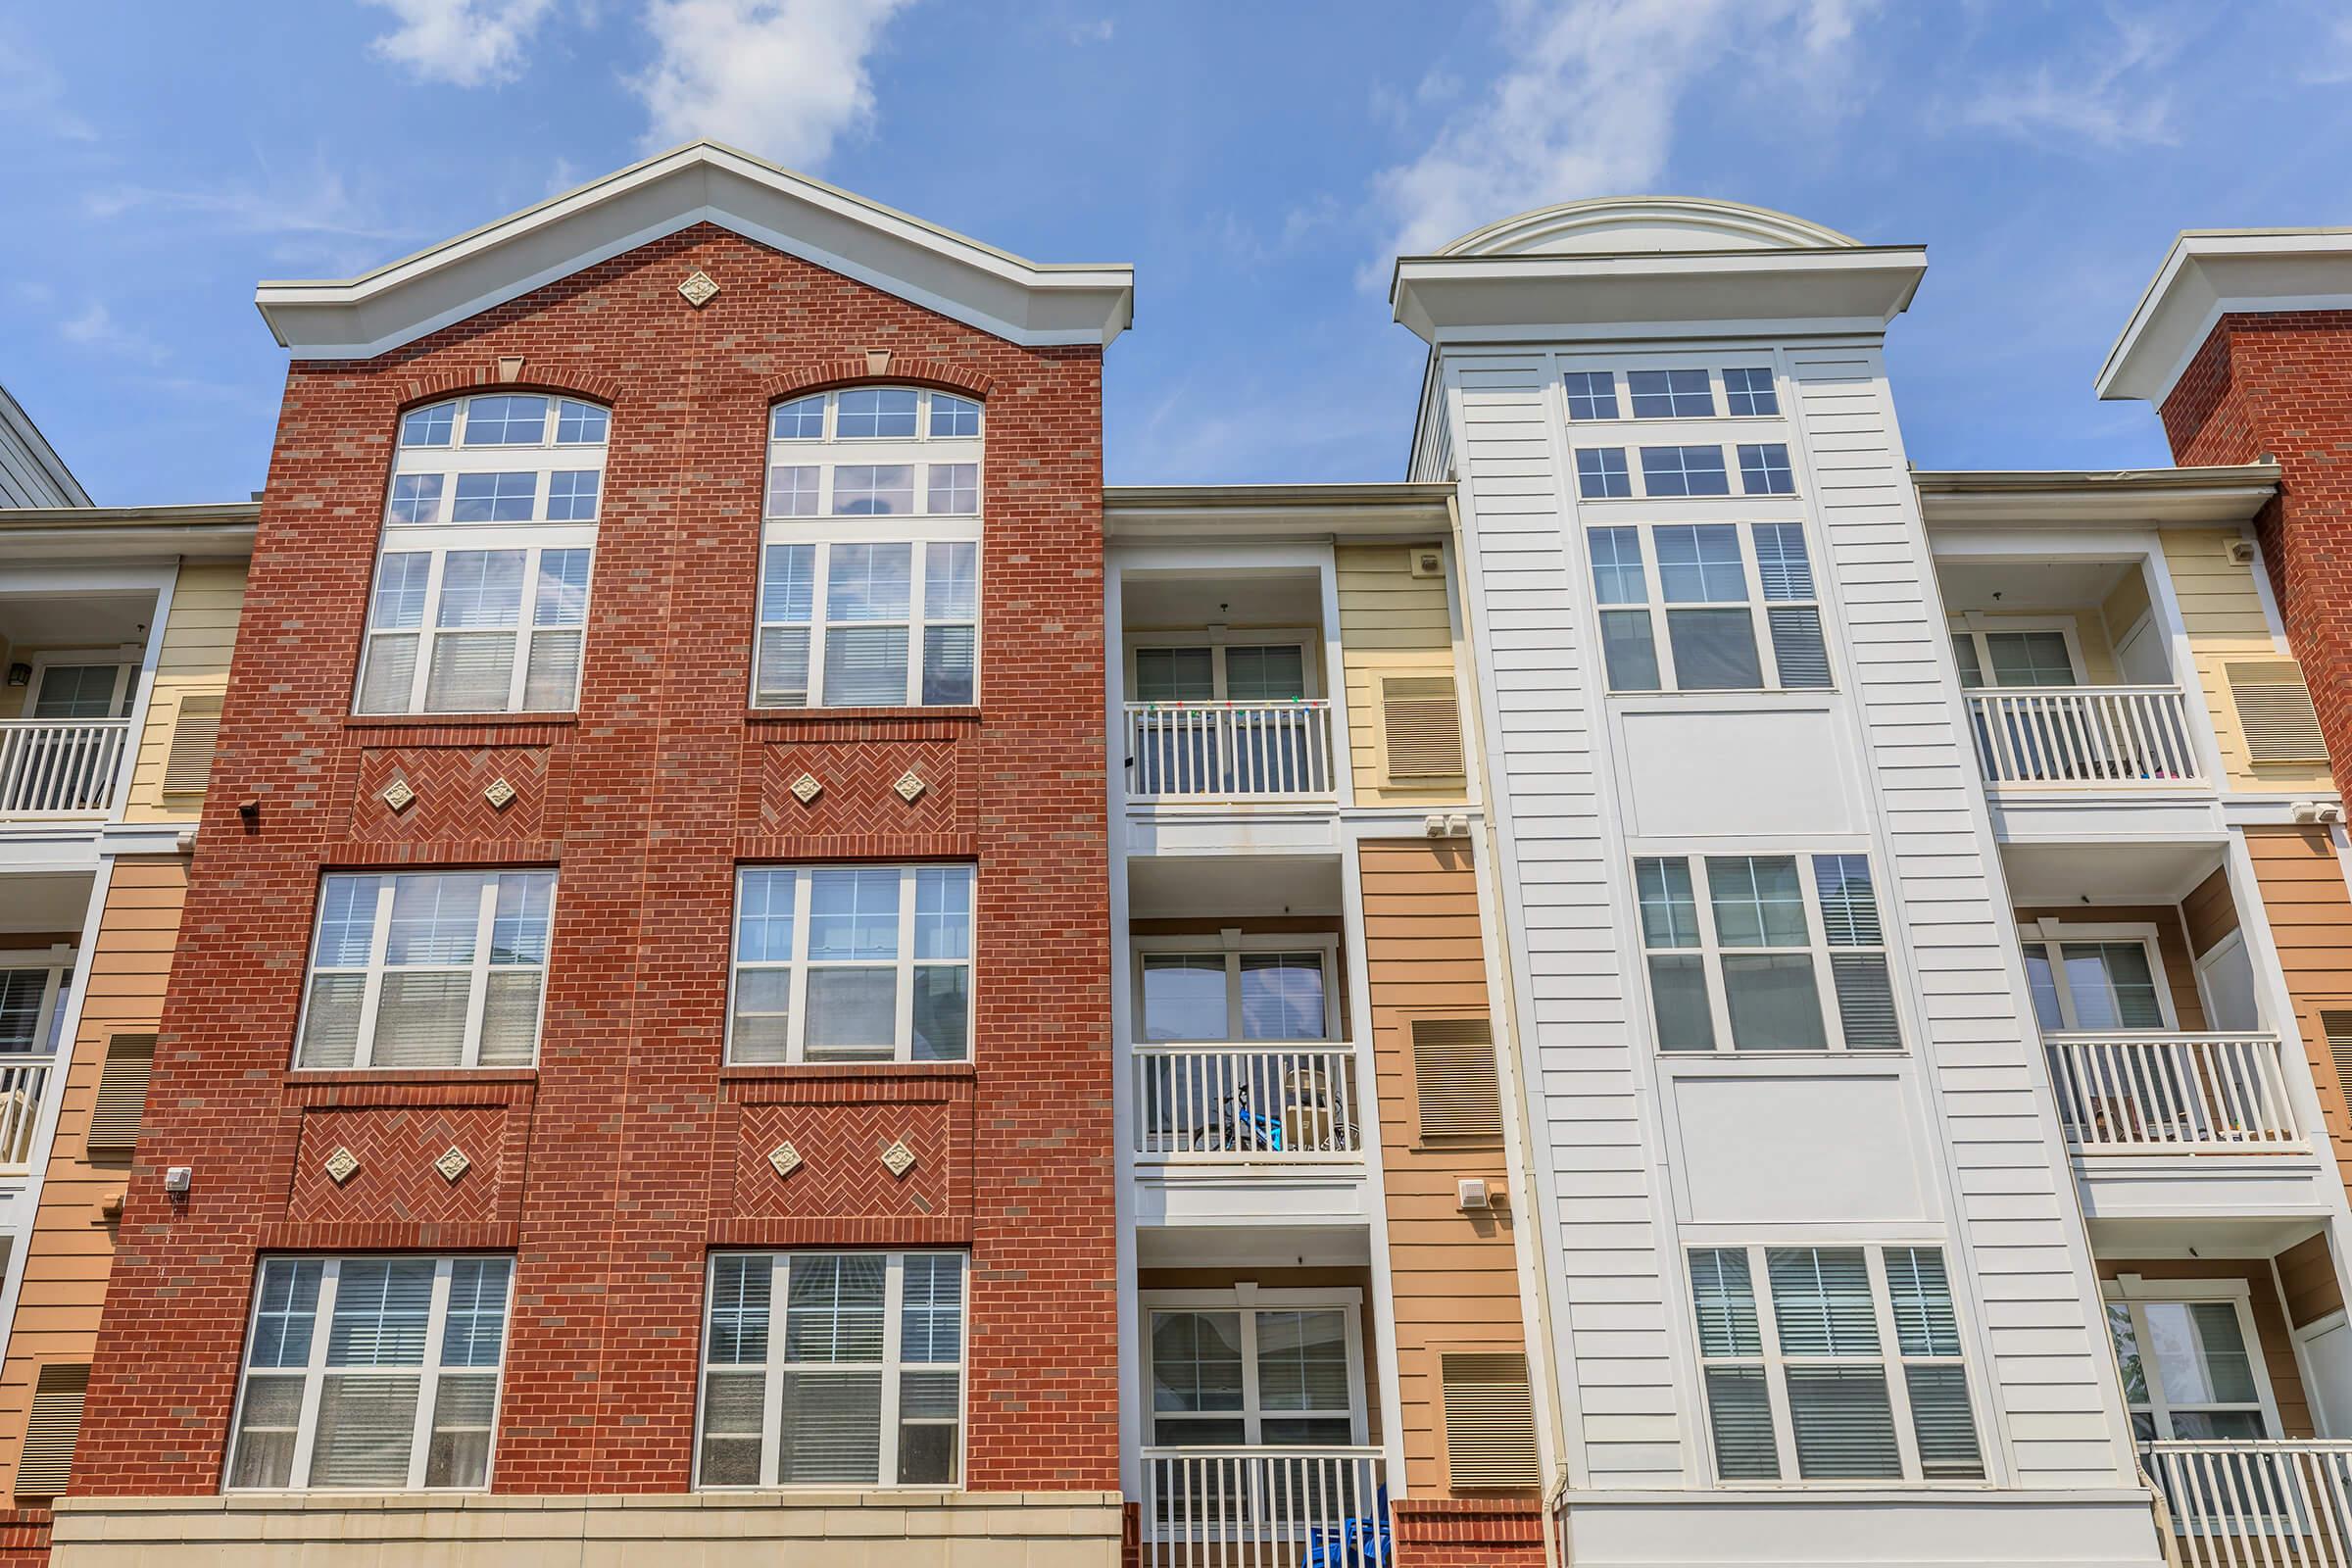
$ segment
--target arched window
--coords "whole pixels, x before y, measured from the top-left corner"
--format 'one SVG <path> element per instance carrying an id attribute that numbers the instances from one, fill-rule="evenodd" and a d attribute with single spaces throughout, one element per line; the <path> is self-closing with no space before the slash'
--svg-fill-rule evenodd
<path id="1" fill-rule="evenodd" d="M 950 393 L 906 387 L 857 387 L 780 403 L 772 410 L 753 704 L 761 707 L 942 706 L 971 704 L 976 690 L 982 413 L 979 403 Z"/>
<path id="2" fill-rule="evenodd" d="M 357 711 L 364 713 L 566 711 L 575 708 L 610 422 L 608 410 L 574 399 L 515 393 L 462 397 L 411 411 L 401 420 L 359 683 Z"/>

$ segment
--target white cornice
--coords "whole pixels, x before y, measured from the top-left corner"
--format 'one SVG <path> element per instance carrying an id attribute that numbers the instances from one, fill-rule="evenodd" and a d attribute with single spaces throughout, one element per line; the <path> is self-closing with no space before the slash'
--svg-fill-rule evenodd
<path id="1" fill-rule="evenodd" d="M 1455 490 L 1450 483 L 1374 482 L 1326 484 L 1136 486 L 1107 487 L 1103 493 L 1104 534 L 1114 542 L 1192 541 L 1206 538 L 1247 538 L 1261 541 L 1309 538 L 1393 537 L 1439 538 L 1450 530 L 1446 502 Z"/>
<path id="2" fill-rule="evenodd" d="M 1127 265 L 1053 266 L 1036 264 L 716 143 L 697 140 L 353 279 L 262 282 L 255 302 L 280 343 L 308 360 L 370 358 L 694 223 L 710 222 L 1024 346 L 1108 344 L 1132 319 L 1133 272 Z"/>
<path id="3" fill-rule="evenodd" d="M 2094 384 L 2101 399 L 2142 399 L 2160 407 L 2224 315 L 2352 309 L 2352 228 L 2305 228 L 2181 231 L 2102 364 Z"/>
<path id="4" fill-rule="evenodd" d="M 1995 523 L 2063 526 L 2218 525 L 2250 520 L 2277 492 L 2281 472 L 2274 463 L 2249 465 L 2120 470 L 1915 470 L 1911 476 L 1921 498 L 1923 517 L 1929 526 Z"/>

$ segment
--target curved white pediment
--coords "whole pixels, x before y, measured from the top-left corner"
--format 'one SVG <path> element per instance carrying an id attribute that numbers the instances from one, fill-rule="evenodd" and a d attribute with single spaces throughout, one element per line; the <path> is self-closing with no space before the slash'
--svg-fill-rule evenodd
<path id="1" fill-rule="evenodd" d="M 1575 201 L 1530 211 L 1481 227 L 1444 247 L 1445 256 L 1579 255 L 1860 248 L 1860 243 L 1849 236 L 1785 213 L 1729 201 L 1677 197 L 1606 197 Z"/>

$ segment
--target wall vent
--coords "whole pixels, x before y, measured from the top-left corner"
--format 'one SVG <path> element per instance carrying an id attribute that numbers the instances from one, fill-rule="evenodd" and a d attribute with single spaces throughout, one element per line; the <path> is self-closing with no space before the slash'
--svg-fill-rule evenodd
<path id="1" fill-rule="evenodd" d="M 1503 1131 L 1498 1075 L 1489 1019 L 1481 1018 L 1417 1019 L 1410 1024 L 1420 1136 L 1425 1141 L 1444 1140 L 1500 1141 Z"/>
<path id="2" fill-rule="evenodd" d="M 2227 662 L 2225 672 L 2247 743 L 2249 759 L 2254 763 L 2326 762 L 2326 744 L 2314 704 L 2299 666 L 2292 659 Z"/>
<path id="3" fill-rule="evenodd" d="M 1386 678 L 1381 682 L 1389 778 L 1416 781 L 1464 777 L 1465 769 L 1458 696 L 1452 676 Z"/>
<path id="4" fill-rule="evenodd" d="M 2339 1092 L 2343 1099 L 2348 1122 L 2352 1122 L 2352 1010 L 2322 1010 L 2320 1020 L 2338 1080 Z"/>
<path id="5" fill-rule="evenodd" d="M 1528 1364 L 1524 1353 L 1444 1353 L 1442 1375 L 1448 1479 L 1454 1490 L 1539 1487 L 1542 1471 Z"/>
<path id="6" fill-rule="evenodd" d="M 219 694 L 188 694 L 180 699 L 171 742 L 163 784 L 165 794 L 202 794 L 206 788 L 217 749 L 223 700 Z"/>
<path id="7" fill-rule="evenodd" d="M 40 1367 L 15 1487 L 17 1496 L 55 1497 L 67 1492 L 90 1372 L 88 1364 L 51 1364 Z"/>
<path id="8" fill-rule="evenodd" d="M 109 1041 L 91 1122 L 85 1144 L 92 1155 L 107 1153 L 127 1155 L 135 1148 L 150 1085 L 157 1037 L 152 1034 L 116 1034 Z"/>

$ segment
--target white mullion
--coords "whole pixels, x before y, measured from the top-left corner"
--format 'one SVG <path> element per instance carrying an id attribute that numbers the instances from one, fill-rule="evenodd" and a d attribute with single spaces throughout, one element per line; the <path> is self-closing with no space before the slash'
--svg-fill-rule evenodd
<path id="1" fill-rule="evenodd" d="M 289 1488 L 309 1488 L 316 1428 L 321 1401 L 327 1350 L 339 1282 L 340 1258 L 323 1259 L 308 1360 L 303 1373 L 304 1385 L 289 1474 Z"/>
<path id="2" fill-rule="evenodd" d="M 380 997 L 386 974 L 389 926 L 396 877 L 380 873 L 369 938 L 357 1038 L 352 1065 L 356 1068 L 370 1067 L 373 1062 L 374 1033 L 380 1007 Z"/>
<path id="3" fill-rule="evenodd" d="M 1754 541 L 1754 524 L 1734 522 L 1732 526 L 1743 581 L 1755 643 L 1761 688 L 1767 690 L 1782 690 L 1770 633 L 1769 616 Z M 1735 440 L 1722 449 L 1732 461 L 1730 468 L 1737 469 L 1738 444 Z"/>
<path id="4" fill-rule="evenodd" d="M 897 955 L 894 964 L 894 1060 L 905 1061 L 911 1057 L 915 956 L 915 909 L 918 886 L 914 866 L 899 867 L 900 893 L 897 928 Z"/>
<path id="5" fill-rule="evenodd" d="M 476 923 L 465 1028 L 461 1050 L 461 1066 L 477 1067 L 486 1006 L 487 980 L 489 976 L 492 942 L 500 885 L 500 873 L 485 873 L 477 899 Z M 540 989 L 544 998 L 544 978 Z"/>
<path id="6" fill-rule="evenodd" d="M 788 1019 L 786 1061 L 796 1063 L 805 1060 L 809 936 L 808 926 L 812 877 L 807 867 L 792 869 L 793 935 L 790 970 L 788 981 Z"/>
<path id="7" fill-rule="evenodd" d="M 880 1436 L 876 1484 L 883 1487 L 899 1485 L 899 1418 L 902 1374 L 905 1254 L 893 1252 L 886 1255 L 882 1363 L 879 1397 Z"/>
<path id="8" fill-rule="evenodd" d="M 811 599 L 808 627 L 808 664 L 804 708 L 830 707 L 824 679 L 825 626 L 829 612 L 830 540 L 811 540 Z M 832 470 L 827 465 L 821 482 L 821 503 L 829 508 Z"/>
<path id="9" fill-rule="evenodd" d="M 418 1373 L 419 1385 L 413 1428 L 408 1489 L 414 1491 L 424 1488 L 431 1434 L 435 1424 L 440 1363 L 445 1358 L 436 1351 L 446 1332 L 454 1260 L 446 1256 L 436 1259 Z"/>
<path id="10" fill-rule="evenodd" d="M 909 540 L 908 629 L 907 665 L 906 673 L 906 699 L 908 706 L 919 706 L 922 699 L 922 669 L 928 625 L 926 585 L 928 572 L 930 540 Z M 928 464 L 917 464 L 918 501 L 927 516 L 928 485 Z"/>
<path id="11" fill-rule="evenodd" d="M 1686 868 L 1690 883 L 1694 918 L 1698 926 L 1701 972 L 1717 1053 L 1730 1053 L 1735 1050 L 1728 1002 L 1728 982 L 1723 969 L 1723 954 L 1714 918 L 1706 857 L 1702 854 L 1685 854 L 1678 857 Z"/>
<path id="12" fill-rule="evenodd" d="M 505 711 L 521 711 L 527 674 L 532 616 L 539 566 L 544 546 L 535 542 L 522 547 L 523 563 L 515 615 L 514 647 Z"/>
<path id="13" fill-rule="evenodd" d="M 1884 1248 L 1863 1247 L 1874 1313 L 1882 1347 L 1881 1373 L 1886 1384 L 1891 1422 L 1902 1477 L 1916 1481 L 1926 1479 L 1917 1445 L 1917 1437 L 1908 1395 L 1907 1361 L 1900 1348 L 1899 1332 L 1893 1314 Z"/>
<path id="14" fill-rule="evenodd" d="M 785 1336 L 790 1285 L 790 1253 L 780 1252 L 767 1255 L 771 1275 L 766 1339 L 767 1351 L 763 1369 L 762 1424 L 760 1446 L 760 1485 L 771 1488 L 779 1485 L 780 1466 L 782 1393 L 785 1359 Z"/>
<path id="15" fill-rule="evenodd" d="M 1826 914 L 1820 905 L 1818 879 L 1815 873 L 1815 856 L 1809 853 L 1793 854 L 1807 929 L 1807 951 L 1812 960 L 1825 1029 L 1825 1045 L 1830 1052 L 1843 1052 L 1846 1048 L 1844 1022 L 1836 985 Z"/>
<path id="16" fill-rule="evenodd" d="M 1245 1443 L 1250 1446 L 1259 1446 L 1262 1441 L 1262 1417 L 1257 1356 L 1257 1312 L 1254 1305 L 1244 1304 L 1239 1307 L 1239 1338 L 1241 1343 L 1243 1365 L 1243 1412 L 1245 1423 Z"/>
<path id="17" fill-rule="evenodd" d="M 2134 1346 L 2140 1357 L 2143 1384 L 2147 1392 L 2149 1407 L 2158 1438 L 2168 1440 L 2175 1438 L 2170 1402 L 2165 1393 L 2157 1359 L 2150 1350 L 2151 1344 L 2142 1302 L 2132 1300 L 2126 1303 L 2132 1329 Z"/>
<path id="18" fill-rule="evenodd" d="M 413 714 L 424 711 L 437 623 L 447 548 L 437 544 L 428 549 L 428 577 L 417 631 L 417 656 L 412 677 L 412 687 L 404 712 Z"/>
<path id="19" fill-rule="evenodd" d="M 1748 1263 L 1751 1298 L 1757 1313 L 1759 1352 L 1773 1427 L 1778 1468 L 1782 1482 L 1801 1481 L 1786 1379 L 1787 1360 L 1781 1352 L 1766 1247 L 1754 1246 L 1741 1249 Z"/>
<path id="20" fill-rule="evenodd" d="M 1658 665 L 1659 689 L 1663 691 L 1679 691 L 1679 674 L 1673 661 L 1663 572 L 1662 556 L 1658 548 L 1654 523 L 1640 522 L 1632 525 L 1645 567 L 1643 575 L 1644 602 L 1642 607 L 1650 617 L 1654 659 Z"/>
<path id="21" fill-rule="evenodd" d="M 482 1490 L 487 1491 L 494 1483 L 499 1445 L 497 1436 L 503 1411 L 503 1390 L 506 1356 L 519 1294 L 518 1256 L 507 1253 L 504 1303 L 501 1318 L 496 1367 L 493 1376 L 493 1396 Z"/>
<path id="22" fill-rule="evenodd" d="M 1241 971 L 1241 954 L 1237 951 L 1228 951 L 1222 954 L 1225 964 L 1225 987 L 1227 1021 L 1227 1041 L 1238 1042 L 1243 1039 L 1244 1019 Z"/>

